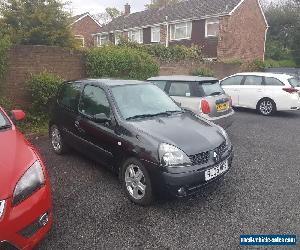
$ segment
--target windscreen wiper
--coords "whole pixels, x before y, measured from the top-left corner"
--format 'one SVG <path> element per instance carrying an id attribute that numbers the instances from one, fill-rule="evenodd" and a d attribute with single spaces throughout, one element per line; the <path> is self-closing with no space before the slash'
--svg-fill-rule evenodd
<path id="1" fill-rule="evenodd" d="M 11 125 L 7 124 L 7 125 L 0 126 L 0 130 L 11 128 Z"/>
<path id="2" fill-rule="evenodd" d="M 137 115 L 130 117 L 129 117 L 125 120 L 130 120 L 140 118 L 146 118 L 158 116 L 163 115 L 171 116 L 173 114 L 177 113 L 181 113 L 184 111 L 166 111 L 162 112 L 154 114 L 147 114 Z"/>
<path id="3" fill-rule="evenodd" d="M 211 96 L 218 95 L 222 94 L 222 92 L 214 92 L 210 94 Z"/>

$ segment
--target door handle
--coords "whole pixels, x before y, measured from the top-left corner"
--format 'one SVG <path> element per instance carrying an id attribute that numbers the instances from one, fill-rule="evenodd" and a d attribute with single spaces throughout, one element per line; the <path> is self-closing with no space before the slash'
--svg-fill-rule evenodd
<path id="1" fill-rule="evenodd" d="M 74 124 L 76 128 L 79 132 L 84 133 L 85 131 L 85 130 L 81 128 L 80 123 L 77 119 Z"/>

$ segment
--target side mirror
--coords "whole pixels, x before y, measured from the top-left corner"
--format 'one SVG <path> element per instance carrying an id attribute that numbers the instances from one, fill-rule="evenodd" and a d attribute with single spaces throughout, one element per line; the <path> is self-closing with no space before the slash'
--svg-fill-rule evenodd
<path id="1" fill-rule="evenodd" d="M 105 115 L 107 114 L 101 113 L 94 115 L 93 120 L 98 123 L 110 122 L 111 120 L 110 118 Z"/>
<path id="2" fill-rule="evenodd" d="M 25 113 L 21 110 L 13 110 L 11 111 L 12 119 L 15 121 L 20 121 L 24 119 L 25 117 Z"/>

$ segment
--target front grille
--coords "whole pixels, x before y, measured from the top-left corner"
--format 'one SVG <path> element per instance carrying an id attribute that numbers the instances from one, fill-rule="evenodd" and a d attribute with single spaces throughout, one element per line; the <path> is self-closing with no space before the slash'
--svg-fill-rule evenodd
<path id="1" fill-rule="evenodd" d="M 15 247 L 8 242 L 6 241 L 1 241 L 0 244 L 0 250 L 17 250 L 19 249 Z"/>
<path id="2" fill-rule="evenodd" d="M 190 156 L 189 157 L 193 165 L 199 165 L 206 164 L 209 160 L 209 155 L 210 155 L 209 151 L 205 151 L 207 152 L 202 152 L 198 154 Z"/>
<path id="3" fill-rule="evenodd" d="M 219 155 L 221 156 L 227 151 L 227 147 L 226 142 L 223 142 L 222 144 L 213 150 L 211 151 L 202 152 L 194 155 L 189 156 L 190 159 L 192 163 L 192 165 L 202 165 L 208 163 L 209 160 L 211 155 L 211 152 L 215 152 Z"/>

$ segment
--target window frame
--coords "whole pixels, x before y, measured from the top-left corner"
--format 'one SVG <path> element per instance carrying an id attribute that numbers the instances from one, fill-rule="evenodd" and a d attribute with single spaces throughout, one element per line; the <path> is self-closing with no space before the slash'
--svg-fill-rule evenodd
<path id="1" fill-rule="evenodd" d="M 272 87 L 277 86 L 285 86 L 285 85 L 282 81 L 277 78 L 273 77 L 267 77 L 265 76 L 263 81 L 263 85 L 268 86 L 274 86 Z M 282 84 L 280 85 L 271 85 L 267 84 L 267 79 L 274 79 L 279 82 Z"/>
<path id="2" fill-rule="evenodd" d="M 240 86 L 244 85 L 245 76 L 243 75 L 234 75 L 236 76 L 231 76 L 221 81 L 220 85 L 222 86 L 220 87 L 225 86 Z M 224 85 L 223 82 L 233 78 L 234 78 L 236 77 L 241 77 L 241 81 L 240 84 L 236 85 L 231 85 L 233 84 L 229 85 Z"/>
<path id="3" fill-rule="evenodd" d="M 191 39 L 192 33 L 192 28 L 193 30 L 192 23 L 192 21 L 183 21 L 185 22 L 181 22 L 168 25 L 170 26 L 169 29 L 170 30 L 169 33 L 170 41 L 177 41 L 182 40 Z M 185 24 L 186 33 L 186 37 L 176 38 L 176 30 L 184 28 L 182 27 L 177 27 L 177 26 Z M 189 35 L 188 24 L 190 24 L 191 26 L 190 30 L 190 34 Z M 174 29 L 174 34 L 172 30 L 172 29 Z"/>
<path id="4" fill-rule="evenodd" d="M 152 26 L 151 29 L 151 42 L 154 43 L 159 43 L 160 41 L 160 26 Z M 154 32 L 158 32 L 158 40 L 154 40 L 154 36 L 153 34 Z"/>
<path id="5" fill-rule="evenodd" d="M 84 36 L 80 35 L 75 35 L 75 40 L 78 40 L 79 41 L 80 39 L 81 43 L 80 47 L 85 47 L 85 40 Z"/>
<path id="6" fill-rule="evenodd" d="M 243 84 L 241 85 L 246 86 L 266 86 L 265 83 L 264 76 L 254 75 L 245 75 L 243 80 Z M 244 84 L 246 83 L 246 79 L 249 77 L 260 77 L 261 79 L 261 83 L 260 85 L 256 84 L 254 85 Z"/>
<path id="7" fill-rule="evenodd" d="M 84 93 L 85 88 L 88 87 L 92 87 L 90 86 L 101 89 L 104 93 L 109 104 L 109 108 L 110 112 L 109 117 L 112 118 L 113 116 L 113 111 L 111 103 L 107 93 L 104 88 L 98 85 L 88 83 L 84 85 L 81 92 L 77 107 L 78 107 L 78 113 L 90 120 L 93 121 L 93 117 L 88 115 L 84 113 L 80 110 L 80 107 Z"/>
<path id="8" fill-rule="evenodd" d="M 130 29 L 128 32 L 128 40 L 132 42 L 137 42 L 139 44 L 143 44 L 143 28 L 138 28 L 136 29 Z M 132 35 L 133 33 L 137 34 L 135 33 L 139 32 L 139 38 L 138 42 L 137 40 L 132 40 Z"/>
<path id="9" fill-rule="evenodd" d="M 121 39 L 119 38 L 122 36 L 123 32 L 121 31 L 115 31 L 114 34 L 114 44 L 117 45 L 119 44 Z"/>
<path id="10" fill-rule="evenodd" d="M 184 81 L 168 80 L 166 85 L 165 87 L 165 91 L 171 98 L 171 96 L 176 97 L 184 97 L 188 98 L 193 97 L 197 97 L 197 91 L 195 86 L 196 82 L 188 81 Z M 190 95 L 191 96 L 175 95 L 171 95 L 170 93 L 171 85 L 174 83 L 181 83 L 181 84 L 185 83 L 189 85 Z"/>
<path id="11" fill-rule="evenodd" d="M 96 35 L 96 46 L 98 47 L 109 44 L 109 34 L 107 33 L 103 33 L 105 34 L 100 34 Z M 101 40 L 102 41 L 101 37 L 103 36 L 106 36 L 107 38 L 107 43 L 103 44 L 102 44 Z"/>
<path id="12" fill-rule="evenodd" d="M 220 21 L 219 18 L 208 18 L 210 19 L 205 19 L 205 36 L 206 38 L 213 37 L 217 37 L 219 36 L 219 32 L 218 31 L 216 35 L 209 35 L 208 32 L 208 25 L 215 24 L 216 24 L 220 25 Z"/>
<path id="13" fill-rule="evenodd" d="M 82 94 L 83 86 L 83 82 L 77 81 L 70 81 L 62 83 L 62 84 L 57 94 L 56 99 L 56 103 L 61 107 L 66 110 L 70 112 L 76 113 L 78 112 L 78 108 L 80 100 Z M 74 109 L 69 106 L 64 105 L 61 101 L 62 99 L 60 98 L 64 87 L 66 86 L 70 86 L 71 85 L 76 85 L 80 86 L 79 92 L 78 97 L 77 95 L 75 102 L 76 100 L 76 104 L 74 108 Z"/>

